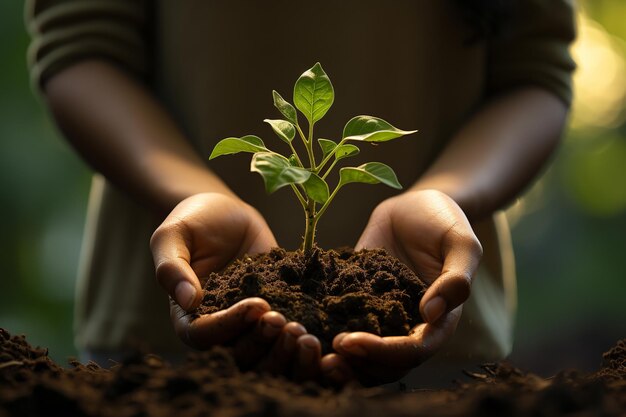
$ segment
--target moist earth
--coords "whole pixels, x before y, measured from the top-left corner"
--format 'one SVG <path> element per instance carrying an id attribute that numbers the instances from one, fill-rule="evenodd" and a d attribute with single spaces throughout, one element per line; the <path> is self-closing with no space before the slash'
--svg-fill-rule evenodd
<path id="1" fill-rule="evenodd" d="M 423 321 L 419 311 L 420 301 L 427 287 L 412 270 L 382 249 L 354 251 L 347 249 L 326 251 L 315 247 L 310 253 L 306 254 L 301 251 L 289 252 L 282 249 L 273 249 L 268 253 L 242 259 L 233 263 L 222 272 L 210 274 L 203 282 L 204 296 L 202 304 L 197 313 L 206 314 L 227 308 L 246 297 L 260 297 L 269 302 L 273 309 L 283 314 L 289 320 L 296 321 L 304 325 L 308 332 L 315 335 L 321 340 L 323 353 L 330 352 L 334 336 L 345 331 L 364 331 L 383 336 L 407 335 L 410 329 Z"/>
<path id="2" fill-rule="evenodd" d="M 220 348 L 190 355 L 183 365 L 173 366 L 156 355 L 137 353 L 110 369 L 104 369 L 93 363 L 83 364 L 70 360 L 70 369 L 61 367 L 48 357 L 47 350 L 30 346 L 24 336 L 14 336 L 0 328 L 0 417 L 78 416 L 129 417 L 194 417 L 205 416 L 254 417 L 305 417 L 309 416 L 352 417 L 400 417 L 507 416 L 511 417 L 542 416 L 612 417 L 623 416 L 626 411 L 626 339 L 621 340 L 603 356 L 602 366 L 597 372 L 586 374 L 574 371 L 565 371 L 547 379 L 525 372 L 505 363 L 483 365 L 481 373 L 466 373 L 471 379 L 442 390 L 421 389 L 409 392 L 390 392 L 379 389 L 365 389 L 353 386 L 340 391 L 333 391 L 312 383 L 296 384 L 282 378 L 240 371 L 228 351 Z"/>

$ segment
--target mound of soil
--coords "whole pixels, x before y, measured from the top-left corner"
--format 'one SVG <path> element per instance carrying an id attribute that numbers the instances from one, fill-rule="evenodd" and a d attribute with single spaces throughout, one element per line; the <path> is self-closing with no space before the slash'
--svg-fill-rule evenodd
<path id="1" fill-rule="evenodd" d="M 235 262 L 220 273 L 213 273 L 203 282 L 204 298 L 198 313 L 205 314 L 224 309 L 245 298 L 258 296 L 269 302 L 273 309 L 285 315 L 288 320 L 296 321 L 304 325 L 309 333 L 316 335 L 321 341 L 324 354 L 330 352 L 333 336 L 345 331 L 364 331 L 383 336 L 406 335 L 412 327 L 423 321 L 419 311 L 419 303 L 427 287 L 412 270 L 382 249 L 357 251 L 327 251 L 316 248 L 308 255 L 301 251 L 289 252 L 282 249 L 274 249 L 268 253 L 246 258 Z"/>
<path id="2" fill-rule="evenodd" d="M 84 365 L 71 360 L 72 369 L 64 369 L 48 358 L 46 349 L 30 347 L 23 336 L 13 336 L 0 328 L 0 417 L 71 416 L 135 417 L 264 416 L 290 417 L 325 416 L 362 417 L 377 416 L 396 417 L 507 416 L 511 417 L 540 416 L 624 416 L 626 409 L 626 338 L 605 354 L 602 367 L 598 372 L 586 374 L 570 371 L 545 379 L 504 364 L 486 364 L 481 373 L 468 373 L 472 380 L 449 389 L 391 393 L 378 389 L 347 388 L 340 392 L 334 392 L 311 383 L 298 385 L 284 379 L 251 373 L 241 373 L 226 350 L 218 349 L 190 355 L 185 364 L 174 367 L 155 355 L 137 353 L 108 371 L 92 363 Z"/>

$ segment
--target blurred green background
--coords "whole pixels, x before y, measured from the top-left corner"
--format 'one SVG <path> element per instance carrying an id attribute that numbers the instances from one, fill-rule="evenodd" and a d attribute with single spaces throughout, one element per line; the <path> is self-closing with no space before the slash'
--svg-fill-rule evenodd
<path id="1" fill-rule="evenodd" d="M 521 367 L 547 374 L 570 366 L 588 371 L 598 365 L 601 353 L 626 334 L 626 27 L 626 3 L 621 0 L 594 0 L 580 3 L 580 36 L 572 50 L 580 65 L 576 77 L 576 99 L 570 128 L 552 165 L 532 188 L 507 211 L 512 226 L 519 278 L 519 308 L 515 348 L 511 360 Z M 32 343 L 48 347 L 53 358 L 61 363 L 76 353 L 72 345 L 73 291 L 91 172 L 60 138 L 30 87 L 25 61 L 28 39 L 22 23 L 22 1 L 9 0 L 0 2 L 0 174 L 0 263 L 0 325 L 13 333 L 26 333 Z"/>

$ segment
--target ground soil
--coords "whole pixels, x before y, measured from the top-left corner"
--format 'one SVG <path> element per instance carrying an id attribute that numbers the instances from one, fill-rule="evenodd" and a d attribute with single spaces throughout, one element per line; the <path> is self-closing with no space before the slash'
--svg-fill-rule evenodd
<path id="1" fill-rule="evenodd" d="M 538 417 L 545 416 L 626 416 L 626 339 L 620 341 L 603 356 L 602 366 L 597 372 L 586 374 L 573 371 L 562 372 L 551 378 L 545 379 L 502 363 L 484 365 L 481 373 L 467 373 L 472 379 L 443 390 L 426 390 L 392 393 L 378 389 L 347 388 L 337 393 L 310 383 L 299 385 L 280 378 L 239 371 L 228 351 L 219 348 L 191 355 L 183 365 L 172 366 L 157 356 L 137 353 L 108 371 L 92 363 L 82 364 L 72 360 L 69 370 L 58 365 L 47 356 L 47 350 L 30 346 L 23 336 L 13 336 L 0 328 L 0 417 L 21 416 L 184 417 L 215 416 L 244 417 L 264 416 L 291 417 L 322 416 L 367 417 L 374 416 L 397 417 L 482 416 Z"/>
<path id="2" fill-rule="evenodd" d="M 306 256 L 302 251 L 288 252 L 282 249 L 275 249 L 268 253 L 237 261 L 220 273 L 213 273 L 204 280 L 204 299 L 198 313 L 205 314 L 224 309 L 245 298 L 258 296 L 269 302 L 273 309 L 282 313 L 290 320 L 296 321 L 304 325 L 309 333 L 316 335 L 322 343 L 323 353 L 331 352 L 332 338 L 342 331 L 364 331 L 383 336 L 406 335 L 413 326 L 423 321 L 419 312 L 419 303 L 427 287 L 412 270 L 381 249 L 354 252 L 350 250 L 328 251 L 316 248 Z"/>

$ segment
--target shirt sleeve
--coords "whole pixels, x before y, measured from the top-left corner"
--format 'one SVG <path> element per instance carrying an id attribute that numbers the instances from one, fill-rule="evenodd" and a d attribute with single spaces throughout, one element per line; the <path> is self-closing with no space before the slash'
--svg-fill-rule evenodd
<path id="1" fill-rule="evenodd" d="M 145 43 L 146 27 L 145 10 L 142 0 L 27 0 L 25 4 L 25 16 L 27 28 L 32 38 L 28 52 L 28 64 L 33 84 L 39 88 L 43 88 L 47 80 L 60 71 L 78 61 L 90 58 L 102 58 L 112 62 L 133 74 L 141 77 L 145 75 L 147 62 Z"/>
<path id="2" fill-rule="evenodd" d="M 569 106 L 572 100 L 572 74 L 575 68 L 575 64 L 569 52 L 569 46 L 576 36 L 574 0 L 522 0 L 517 2 L 517 8 L 514 19 L 509 29 L 505 29 L 501 37 L 489 43 L 487 84 L 488 94 L 493 95 L 509 89 L 526 85 L 537 85 L 553 93 Z"/>

